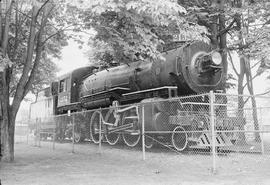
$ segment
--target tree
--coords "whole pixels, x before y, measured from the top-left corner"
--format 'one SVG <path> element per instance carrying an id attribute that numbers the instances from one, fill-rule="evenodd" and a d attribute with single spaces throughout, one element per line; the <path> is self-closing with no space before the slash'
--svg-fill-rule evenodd
<path id="1" fill-rule="evenodd" d="M 269 16 L 267 12 L 269 8 L 269 3 L 266 1 L 254 2 L 256 1 L 236 1 L 236 2 L 229 11 L 231 15 L 234 13 L 234 17 L 238 23 L 237 28 L 235 32 L 231 32 L 232 37 L 231 42 L 229 49 L 237 51 L 238 55 L 240 55 L 240 69 L 241 70 L 237 71 L 235 65 L 232 61 L 232 57 L 230 56 L 233 68 L 238 80 L 238 94 L 243 95 L 246 86 L 251 96 L 251 102 L 253 109 L 253 113 L 254 129 L 259 131 L 259 125 L 257 115 L 257 108 L 256 101 L 254 96 L 253 81 L 256 77 L 260 76 L 268 68 L 266 61 L 269 60 L 269 47 L 270 43 L 269 36 Z M 244 106 L 248 99 L 244 100 L 244 97 L 239 95 L 238 102 L 238 116 L 243 117 L 244 115 Z M 259 133 L 255 133 L 255 141 L 260 141 Z M 252 76 L 252 69 L 256 67 L 258 68 L 256 74 Z M 255 61 L 255 64 L 251 66 L 251 61 Z M 242 140 L 245 140 L 244 136 Z"/>
<path id="2" fill-rule="evenodd" d="M 65 21 L 68 14 L 63 14 L 64 6 L 62 5 L 63 1 L 56 1 L 57 4 L 49 0 L 43 0 L 39 1 L 35 0 L 24 0 L 20 1 L 8 0 L 5 3 L 1 1 L 0 23 L 0 42 L 1 46 L 0 53 L 1 58 L 0 63 L 1 68 L 0 77 L 0 95 L 2 114 L 2 118 L 0 119 L 1 127 L 1 140 L 3 160 L 10 161 L 14 161 L 14 137 L 15 121 L 18 110 L 20 106 L 21 102 L 29 91 L 33 90 L 39 86 L 40 81 L 53 74 L 47 70 L 54 67 L 51 62 L 51 57 L 60 57 L 60 50 L 66 43 L 66 38 L 67 38 L 63 32 L 67 26 Z M 11 96 L 14 100 L 10 101 Z"/>
<path id="3" fill-rule="evenodd" d="M 205 28 L 187 19 L 186 10 L 183 6 L 177 4 L 177 1 L 171 0 L 162 1 L 144 0 L 113 0 L 105 1 L 85 1 L 73 4 L 83 9 L 80 16 L 85 25 L 84 29 L 94 29 L 96 33 L 92 38 L 94 40 L 88 43 L 94 48 L 92 52 L 88 52 L 92 55 L 91 57 L 106 63 L 113 61 L 124 63 L 128 63 L 137 60 L 162 58 L 159 48 L 159 46 L 177 40 L 207 40 L 206 36 L 207 32 Z M 99 50 L 101 45 L 109 50 L 102 49 L 102 51 Z"/>

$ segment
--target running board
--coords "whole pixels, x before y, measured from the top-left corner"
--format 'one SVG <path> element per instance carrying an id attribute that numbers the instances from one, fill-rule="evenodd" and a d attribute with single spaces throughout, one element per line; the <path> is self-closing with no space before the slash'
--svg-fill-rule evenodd
<path id="1" fill-rule="evenodd" d="M 125 134 L 136 135 L 140 135 L 141 134 L 140 130 L 125 130 Z"/>
<path id="2" fill-rule="evenodd" d="M 124 119 L 139 119 L 139 116 L 127 116 L 129 117 L 125 117 Z"/>
<path id="3" fill-rule="evenodd" d="M 134 123 L 128 123 L 130 124 L 126 124 L 118 127 L 112 128 L 107 131 L 108 134 L 116 132 L 121 131 L 132 128 L 134 125 Z"/>

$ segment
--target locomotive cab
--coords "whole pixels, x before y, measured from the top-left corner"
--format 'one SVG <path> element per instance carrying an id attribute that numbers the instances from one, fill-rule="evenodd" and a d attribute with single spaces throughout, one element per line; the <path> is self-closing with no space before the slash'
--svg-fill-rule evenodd
<path id="1" fill-rule="evenodd" d="M 64 113 L 68 111 L 69 110 L 78 110 L 79 102 L 79 92 L 78 90 L 80 86 L 82 79 L 91 74 L 93 73 L 94 67 L 90 66 L 92 67 L 82 67 L 60 77 L 58 81 L 58 102 L 57 107 L 58 113 Z"/>

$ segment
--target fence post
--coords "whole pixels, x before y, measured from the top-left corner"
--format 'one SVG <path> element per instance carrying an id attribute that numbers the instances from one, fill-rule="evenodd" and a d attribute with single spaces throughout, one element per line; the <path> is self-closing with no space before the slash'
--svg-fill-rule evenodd
<path id="1" fill-rule="evenodd" d="M 72 142 L 72 153 L 75 153 L 75 149 L 74 151 L 75 147 L 74 149 L 75 145 L 75 126 L 74 115 L 72 115 L 72 139 L 73 137 Z"/>
<path id="2" fill-rule="evenodd" d="M 30 120 L 28 120 L 27 134 L 27 146 L 29 144 L 29 140 L 30 128 L 29 129 Z"/>
<path id="3" fill-rule="evenodd" d="M 212 143 L 212 156 L 213 162 L 212 173 L 216 174 L 216 144 L 215 139 L 216 141 L 215 123 L 214 110 L 214 106 L 215 96 L 213 92 L 214 91 L 210 91 L 210 121 L 211 129 L 211 133 L 212 139 L 211 137 Z"/>
<path id="4" fill-rule="evenodd" d="M 29 142 L 29 130 L 28 128 L 26 139 L 26 143 L 28 146 Z"/>
<path id="5" fill-rule="evenodd" d="M 76 153 L 74 151 L 74 135 L 75 137 L 74 130 L 75 130 L 74 127 L 74 114 L 71 119 L 71 113 L 69 109 L 68 111 L 68 116 L 70 119 L 70 121 L 72 125 L 72 153 Z"/>
<path id="6" fill-rule="evenodd" d="M 37 117 L 35 121 L 35 125 L 34 138 L 34 146 L 37 147 L 38 133 L 38 119 Z"/>
<path id="7" fill-rule="evenodd" d="M 53 123 L 56 124 L 54 126 L 53 139 L 53 150 L 55 150 L 55 146 L 56 136 L 57 128 L 56 117 L 52 118 L 54 119 Z"/>
<path id="8" fill-rule="evenodd" d="M 39 124 L 38 130 L 39 134 L 38 135 L 38 147 L 41 147 L 41 118 L 39 118 L 38 126 Z"/>
<path id="9" fill-rule="evenodd" d="M 53 150 L 55 150 L 55 144 L 56 134 L 56 130 L 53 134 Z"/>
<path id="10" fill-rule="evenodd" d="M 145 154 L 145 121 L 144 108 L 144 104 L 140 105 L 142 106 L 142 145 L 143 159 L 144 161 L 146 159 Z M 138 112 L 139 114 L 139 111 Z"/>
<path id="11" fill-rule="evenodd" d="M 102 138 L 100 137 L 102 137 L 101 133 L 102 125 L 102 114 L 101 109 L 100 107 L 99 114 L 99 144 L 98 153 L 102 154 L 101 153 L 101 146 Z"/>

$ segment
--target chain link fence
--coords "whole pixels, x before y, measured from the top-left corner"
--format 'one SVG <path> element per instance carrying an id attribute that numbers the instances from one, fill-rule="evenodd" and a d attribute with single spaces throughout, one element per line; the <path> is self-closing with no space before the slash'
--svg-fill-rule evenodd
<path id="1" fill-rule="evenodd" d="M 249 168 L 254 168 L 258 161 L 270 161 L 270 107 L 266 107 L 270 101 L 269 97 L 231 95 L 211 92 L 205 94 L 167 99 L 155 98 L 147 99 L 137 104 L 120 106 L 116 101 L 110 108 L 106 108 L 72 113 L 47 118 L 43 118 L 27 121 L 28 129 L 22 133 L 27 134 L 27 142 L 36 146 L 41 146 L 49 143 L 53 149 L 57 148 L 59 143 L 70 143 L 70 151 L 76 152 L 76 144 L 82 142 L 90 142 L 99 146 L 95 149 L 100 152 L 110 145 L 117 147 L 124 150 L 130 148 L 135 148 L 142 151 L 142 158 L 147 161 L 147 153 L 157 153 L 174 154 L 184 157 L 189 157 L 195 162 L 199 160 L 205 164 L 203 168 L 211 168 L 213 172 L 221 171 L 225 168 L 229 168 L 234 164 L 236 170 L 239 170 L 240 163 L 250 164 Z"/>
<path id="2" fill-rule="evenodd" d="M 23 143 L 28 142 L 28 138 L 30 134 L 29 131 L 29 126 L 27 120 L 23 120 L 25 121 L 17 121 L 15 127 L 16 125 L 15 130 L 15 138 L 14 142 L 17 143 Z"/>

